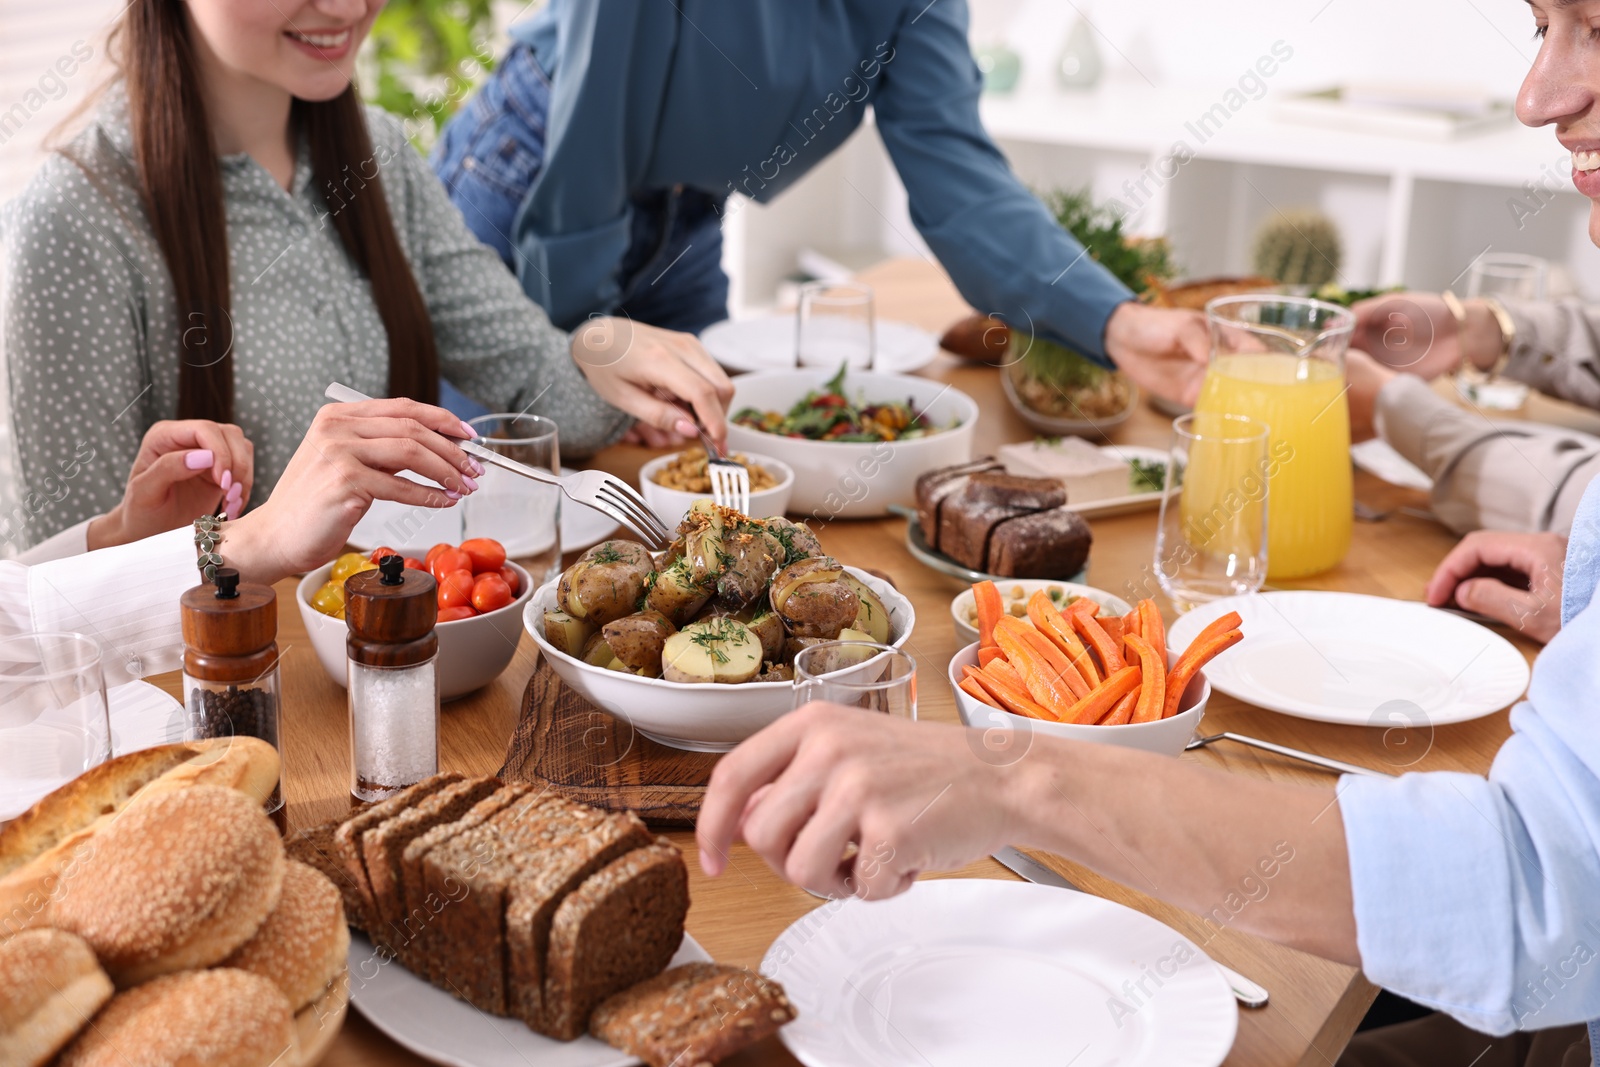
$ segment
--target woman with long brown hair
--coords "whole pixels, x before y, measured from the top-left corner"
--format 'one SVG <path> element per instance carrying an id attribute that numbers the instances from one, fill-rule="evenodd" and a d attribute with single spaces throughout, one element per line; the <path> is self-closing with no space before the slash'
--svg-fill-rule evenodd
<path id="1" fill-rule="evenodd" d="M 382 6 L 381 0 L 132 0 L 114 33 L 119 72 L 87 127 L 45 165 L 7 213 L 3 309 L 11 399 L 30 542 L 116 505 L 145 428 L 163 417 L 237 423 L 255 446 L 256 502 L 271 490 L 335 379 L 369 394 L 437 401 L 440 375 L 468 396 L 497 410 L 530 410 L 556 418 L 568 453 L 585 454 L 619 437 L 635 416 L 661 428 L 694 431 L 673 399 L 681 399 L 716 436 L 732 385 L 692 338 L 612 319 L 595 319 L 570 336 L 553 328 L 492 253 L 478 243 L 393 118 L 360 105 L 351 81 L 355 52 Z"/>

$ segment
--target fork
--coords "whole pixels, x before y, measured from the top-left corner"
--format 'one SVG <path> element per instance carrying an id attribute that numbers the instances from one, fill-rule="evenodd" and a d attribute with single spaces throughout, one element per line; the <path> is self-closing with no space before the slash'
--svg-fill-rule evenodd
<path id="1" fill-rule="evenodd" d="M 597 510 L 636 533 L 652 549 L 663 549 L 672 541 L 669 532 L 639 494 L 624 481 L 603 472 L 590 470 L 563 477 L 513 460 L 481 444 L 481 438 L 466 440 L 450 438 L 462 450 L 481 460 L 530 479 L 559 487 L 565 496 L 578 504 Z M 358 391 L 338 383 L 331 383 L 324 392 L 327 397 L 338 402 L 357 402 L 372 399 Z"/>
<path id="2" fill-rule="evenodd" d="M 707 471 L 711 485 L 714 503 L 721 507 L 730 508 L 742 514 L 748 514 L 750 506 L 750 477 L 747 469 L 727 457 L 725 450 L 717 448 L 705 429 L 696 422 L 696 428 L 708 458 Z"/>

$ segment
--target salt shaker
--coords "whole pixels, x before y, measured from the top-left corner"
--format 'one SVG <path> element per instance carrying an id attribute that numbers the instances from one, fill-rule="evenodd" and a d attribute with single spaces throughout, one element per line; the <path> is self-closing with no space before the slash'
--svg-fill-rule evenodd
<path id="1" fill-rule="evenodd" d="M 435 662 L 438 646 L 436 581 L 426 571 L 404 568 L 402 556 L 390 555 L 380 559 L 378 569 L 356 573 L 346 580 L 347 653 L 351 751 L 351 793 L 362 801 L 376 801 L 437 773 L 439 695 Z"/>
<path id="2" fill-rule="evenodd" d="M 187 715 L 186 739 L 193 740 L 227 736 L 252 736 L 279 748 L 279 701 L 281 690 L 277 641 L 277 597 L 270 587 L 239 582 L 238 570 L 218 567 L 212 581 L 187 590 L 181 598 L 181 624 L 185 647 L 182 684 Z M 269 815 L 283 808 L 281 788 L 276 785 L 265 807 Z"/>

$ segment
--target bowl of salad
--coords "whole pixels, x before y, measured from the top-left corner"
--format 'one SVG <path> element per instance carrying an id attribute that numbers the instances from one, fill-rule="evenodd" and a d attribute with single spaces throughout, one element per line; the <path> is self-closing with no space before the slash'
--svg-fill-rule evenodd
<path id="1" fill-rule="evenodd" d="M 772 456 L 795 471 L 789 512 L 818 520 L 886 515 L 891 505 L 912 505 L 917 476 L 929 470 L 970 461 L 979 407 L 969 396 L 943 383 L 926 378 L 851 369 L 800 368 L 735 376 L 728 440 L 728 450 Z"/>

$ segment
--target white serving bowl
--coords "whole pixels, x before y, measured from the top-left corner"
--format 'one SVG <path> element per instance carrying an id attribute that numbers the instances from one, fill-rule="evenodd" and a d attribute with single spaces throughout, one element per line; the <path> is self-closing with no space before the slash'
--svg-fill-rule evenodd
<path id="1" fill-rule="evenodd" d="M 1107 591 L 1091 586 L 1072 582 L 1041 579 L 1012 579 L 996 578 L 995 582 L 1005 599 L 1010 600 L 1009 592 L 1014 586 L 1021 586 L 1025 598 L 1042 589 L 1061 588 L 1067 595 L 1088 598 L 1098 603 L 1105 614 L 1124 615 L 1132 610 L 1132 605 Z M 978 630 L 966 620 L 973 607 L 974 595 L 969 587 L 952 599 L 950 608 L 958 643 L 963 644 L 978 641 Z"/>
<path id="2" fill-rule="evenodd" d="M 520 578 L 519 593 L 506 607 L 467 619 L 438 623 L 435 629 L 440 643 L 436 663 L 441 700 L 450 700 L 485 686 L 506 669 L 514 656 L 521 634 L 521 611 L 535 591 L 528 571 L 516 563 L 507 563 Z M 329 579 L 332 563 L 307 573 L 298 584 L 296 598 L 301 617 L 318 658 L 331 679 L 341 686 L 347 685 L 346 621 L 321 613 L 309 604 L 309 599 Z"/>
<path id="3" fill-rule="evenodd" d="M 908 401 L 940 427 L 957 425 L 922 438 L 897 443 L 827 442 L 784 437 L 729 423 L 728 450 L 775 457 L 793 469 L 795 480 L 789 506 L 791 513 L 820 520 L 884 515 L 892 504 L 912 505 L 916 479 L 923 472 L 970 461 L 979 407 L 969 396 L 940 382 L 920 377 L 851 370 L 846 377 L 846 391 L 851 398 L 863 397 L 872 402 Z M 762 411 L 787 411 L 808 392 L 821 387 L 835 372 L 825 368 L 803 368 L 735 376 L 731 413 L 749 407 Z"/>
<path id="4" fill-rule="evenodd" d="M 1151 722 L 1113 726 L 1084 725 L 1050 722 L 1021 716 L 995 708 L 972 697 L 959 687 L 965 666 L 978 666 L 978 644 L 973 642 L 958 652 L 949 665 L 948 678 L 955 695 L 961 720 L 965 725 L 982 729 L 1009 729 L 1025 735 L 1033 734 L 1138 749 L 1175 757 L 1181 754 L 1196 732 L 1212 690 L 1203 670 L 1197 673 L 1186 689 L 1178 712 L 1171 717 Z M 1176 656 L 1168 650 L 1169 666 L 1176 661 Z"/>
<path id="5" fill-rule="evenodd" d="M 741 684 L 683 683 L 622 673 L 593 666 L 555 649 L 544 637 L 544 612 L 556 604 L 557 580 L 552 580 L 537 591 L 523 611 L 523 623 L 562 682 L 596 706 L 626 721 L 650 739 L 675 748 L 713 752 L 727 751 L 793 709 L 793 686 L 791 682 L 749 682 Z M 916 623 L 913 605 L 886 582 L 856 567 L 845 568 L 883 599 L 890 616 L 892 645 L 898 649 L 908 640 Z"/>
<path id="6" fill-rule="evenodd" d="M 711 498 L 709 493 L 700 494 L 666 487 L 654 480 L 654 475 L 674 459 L 678 453 L 672 453 L 649 461 L 641 468 L 639 478 L 641 491 L 646 502 L 669 529 L 675 528 L 696 500 Z M 740 452 L 753 465 L 764 468 L 779 481 L 769 489 L 751 492 L 748 514 L 755 519 L 784 515 L 788 508 L 795 479 L 794 471 L 786 464 L 774 458 L 729 448 L 729 453 Z"/>

